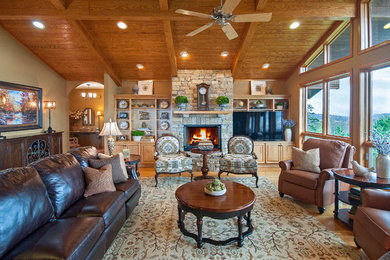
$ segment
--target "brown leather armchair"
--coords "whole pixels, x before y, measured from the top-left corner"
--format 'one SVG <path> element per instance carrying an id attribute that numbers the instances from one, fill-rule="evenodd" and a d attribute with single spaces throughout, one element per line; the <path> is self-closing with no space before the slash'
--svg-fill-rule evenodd
<path id="1" fill-rule="evenodd" d="M 356 245 L 364 250 L 370 259 L 377 259 L 388 252 L 390 249 L 390 192 L 379 190 L 366 189 L 361 191 L 361 197 L 362 205 L 358 207 L 354 220 L 353 229 Z"/>
<path id="2" fill-rule="evenodd" d="M 356 149 L 349 144 L 341 141 L 318 139 L 309 139 L 303 143 L 303 150 L 307 151 L 314 148 L 320 148 L 320 166 L 321 172 L 319 173 L 310 172 L 293 169 L 293 162 L 290 160 L 278 162 L 281 169 L 281 171 L 279 178 L 278 188 L 280 196 L 282 197 L 286 194 L 305 202 L 313 204 L 317 206 L 320 213 L 322 214 L 327 206 L 334 202 L 334 179 L 332 169 L 337 168 L 350 168 Z M 344 184 L 340 188 L 340 190 L 348 189 L 349 186 Z"/>

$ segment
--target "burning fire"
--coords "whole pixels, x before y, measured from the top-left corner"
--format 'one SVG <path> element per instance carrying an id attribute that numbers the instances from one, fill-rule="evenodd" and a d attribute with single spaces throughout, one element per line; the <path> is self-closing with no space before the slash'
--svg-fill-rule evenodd
<path id="1" fill-rule="evenodd" d="M 192 135 L 192 140 L 190 142 L 191 144 L 195 144 L 202 140 L 211 140 L 214 144 L 216 141 L 216 140 L 214 136 L 212 136 L 212 132 L 207 130 L 206 128 L 201 128 L 199 132 Z"/>

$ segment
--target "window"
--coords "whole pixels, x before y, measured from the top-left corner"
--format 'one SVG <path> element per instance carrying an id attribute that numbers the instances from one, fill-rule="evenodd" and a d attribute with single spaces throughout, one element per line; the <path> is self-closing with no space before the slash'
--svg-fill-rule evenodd
<path id="1" fill-rule="evenodd" d="M 301 68 L 301 73 L 308 71 L 321 66 L 328 63 L 338 60 L 347 56 L 351 54 L 351 26 L 350 22 L 344 22 L 335 30 L 328 36 L 326 41 L 323 42 L 320 48 L 316 50 L 313 54 L 304 64 Z"/>
<path id="2" fill-rule="evenodd" d="M 350 114 L 351 94 L 350 77 L 348 73 L 347 75 L 342 75 L 324 80 L 304 86 L 303 90 L 305 99 L 305 126 L 304 135 L 310 135 L 318 137 L 321 136 L 327 136 L 338 137 L 341 139 L 350 138 Z"/>
<path id="3" fill-rule="evenodd" d="M 361 31 L 362 49 L 368 48 L 390 40 L 390 0 L 372 0 L 367 3 L 362 4 L 361 13 Z"/>

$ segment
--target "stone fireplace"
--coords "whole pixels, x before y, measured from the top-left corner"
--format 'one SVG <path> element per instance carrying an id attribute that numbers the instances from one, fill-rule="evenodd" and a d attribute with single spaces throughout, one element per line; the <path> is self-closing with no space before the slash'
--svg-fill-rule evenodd
<path id="1" fill-rule="evenodd" d="M 214 148 L 222 149 L 221 148 L 221 125 L 185 125 L 183 131 L 183 145 L 184 151 L 189 151 L 193 148 L 196 148 L 199 143 L 199 141 L 208 139 L 209 140 L 213 142 Z"/>

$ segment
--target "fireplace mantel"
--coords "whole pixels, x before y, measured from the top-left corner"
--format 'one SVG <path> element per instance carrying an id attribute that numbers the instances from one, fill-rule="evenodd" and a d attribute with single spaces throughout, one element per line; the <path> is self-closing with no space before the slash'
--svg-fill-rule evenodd
<path id="1" fill-rule="evenodd" d="M 194 110 L 192 111 L 173 111 L 173 114 L 182 115 L 184 117 L 189 117 L 189 115 L 221 115 L 232 114 L 233 112 L 232 110 L 228 111 L 202 111 Z"/>

